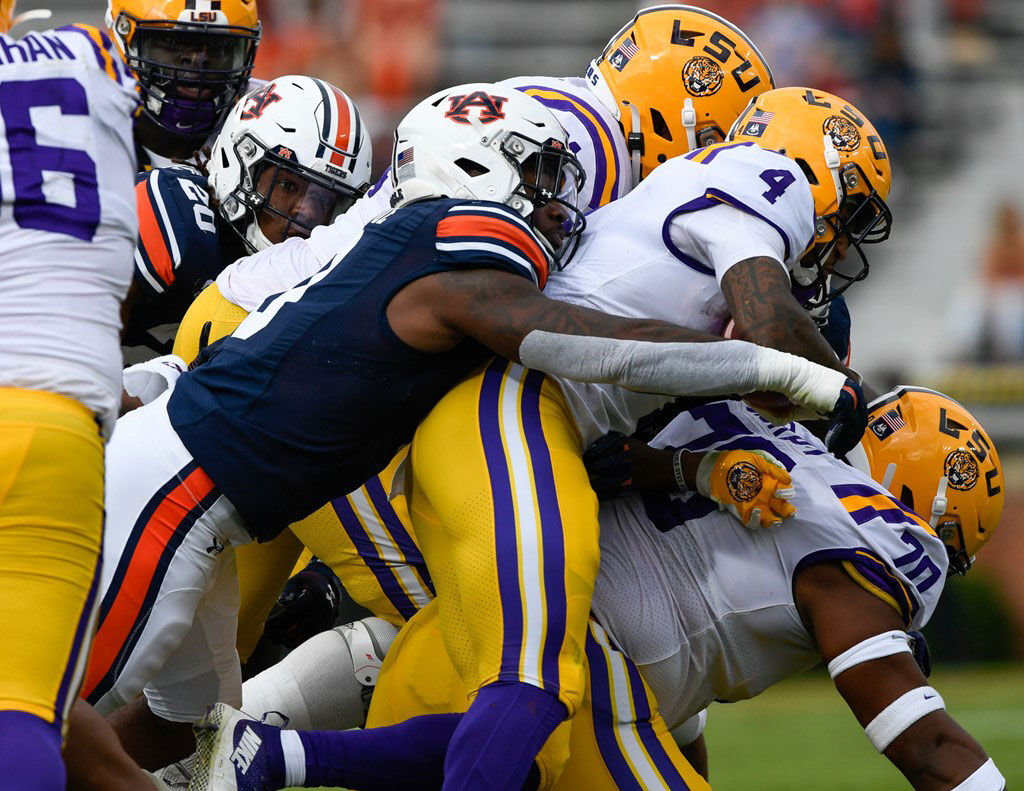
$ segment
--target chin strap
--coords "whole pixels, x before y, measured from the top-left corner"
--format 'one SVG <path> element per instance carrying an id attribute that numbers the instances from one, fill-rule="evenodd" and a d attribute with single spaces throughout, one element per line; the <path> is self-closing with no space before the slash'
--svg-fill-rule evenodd
<path id="1" fill-rule="evenodd" d="M 643 134 L 640 130 L 641 119 L 638 108 L 630 103 L 625 103 L 631 115 L 631 131 L 627 136 L 627 150 L 630 156 L 632 176 L 634 185 L 639 184 L 642 175 L 641 160 L 644 148 L 644 141 Z"/>
<path id="2" fill-rule="evenodd" d="M 941 517 L 945 514 L 948 506 L 948 502 L 945 495 L 948 483 L 948 477 L 943 476 L 940 480 L 934 497 L 931 506 L 929 523 L 932 529 L 935 530 Z"/>
<path id="3" fill-rule="evenodd" d="M 688 146 L 688 151 L 693 151 L 698 148 L 696 134 L 697 115 L 692 98 L 686 98 L 681 113 L 681 122 L 686 134 Z"/>
<path id="4" fill-rule="evenodd" d="M 843 193 L 839 171 L 841 162 L 840 155 L 833 142 L 831 135 L 825 134 L 823 137 L 825 158 L 825 162 L 831 173 L 836 190 L 837 202 L 837 208 L 842 201 Z"/>
<path id="5" fill-rule="evenodd" d="M 24 11 L 15 16 L 11 22 L 11 29 L 21 24 L 32 21 L 50 19 L 53 15 L 52 11 L 48 9 L 36 9 Z"/>

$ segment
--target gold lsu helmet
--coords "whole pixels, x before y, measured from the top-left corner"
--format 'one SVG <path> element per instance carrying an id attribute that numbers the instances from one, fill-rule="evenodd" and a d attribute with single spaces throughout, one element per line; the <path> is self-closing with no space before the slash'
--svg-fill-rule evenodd
<path id="1" fill-rule="evenodd" d="M 869 406 L 868 428 L 859 446 L 846 458 L 886 488 L 890 493 L 929 522 L 946 545 L 950 559 L 950 572 L 962 575 L 970 568 L 977 552 L 992 536 L 1000 520 L 1004 502 L 1003 470 L 994 444 L 977 420 L 960 404 L 939 392 L 917 387 L 902 386 L 874 400 Z"/>
<path id="2" fill-rule="evenodd" d="M 11 28 L 16 4 L 16 0 L 0 0 L 0 33 L 7 33 Z"/>
<path id="3" fill-rule="evenodd" d="M 144 116 L 170 135 L 203 139 L 219 129 L 232 106 L 247 90 L 261 31 L 255 0 L 108 0 L 106 23 L 140 86 Z"/>
<path id="4" fill-rule="evenodd" d="M 688 5 L 664 4 L 644 9 L 610 39 L 601 55 L 588 67 L 587 76 L 593 91 L 621 123 L 634 165 L 634 178 L 643 178 L 660 163 L 694 149 L 724 140 L 726 131 L 751 98 L 775 86 L 771 70 L 753 42 L 736 26 L 711 12 Z"/>
<path id="5" fill-rule="evenodd" d="M 819 307 L 867 276 L 869 266 L 862 245 L 882 242 L 889 237 L 893 215 L 886 202 L 892 183 L 891 163 L 881 136 L 865 115 L 840 97 L 822 91 L 801 87 L 788 87 L 765 92 L 754 98 L 736 121 L 729 133 L 729 141 L 749 141 L 767 149 L 776 150 L 795 160 L 810 182 L 815 205 L 816 221 L 812 247 L 793 271 L 798 297 L 810 308 Z M 833 268 L 833 252 L 842 238 L 857 252 L 860 261 L 840 268 Z"/>

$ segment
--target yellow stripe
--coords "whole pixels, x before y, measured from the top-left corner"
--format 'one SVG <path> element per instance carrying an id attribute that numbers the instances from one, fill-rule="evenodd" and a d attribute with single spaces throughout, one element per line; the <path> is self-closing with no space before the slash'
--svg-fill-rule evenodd
<path id="1" fill-rule="evenodd" d="M 706 158 L 714 152 L 726 145 L 732 145 L 725 143 L 717 143 L 705 147 L 699 150 L 699 152 L 690 160 L 692 161 L 703 164 Z"/>
<path id="2" fill-rule="evenodd" d="M 842 566 L 851 578 L 865 590 L 891 606 L 903 619 L 904 613 L 895 598 L 865 578 L 853 565 L 850 561 L 842 561 Z"/>
<path id="3" fill-rule="evenodd" d="M 885 495 L 880 494 L 871 496 L 851 495 L 841 498 L 842 503 L 849 513 L 853 513 L 865 507 L 871 507 L 877 510 L 888 510 L 899 509 L 918 526 L 924 529 L 931 535 L 936 535 L 928 523 L 921 519 L 917 514 L 905 507 L 899 505 L 892 499 Z"/>
<path id="4" fill-rule="evenodd" d="M 89 25 L 76 24 L 75 27 L 85 32 L 94 43 L 101 54 L 104 62 L 104 68 L 107 75 L 116 83 L 120 83 L 119 77 L 112 58 L 104 45 L 98 29 Z"/>
<path id="5" fill-rule="evenodd" d="M 607 178 L 600 199 L 600 205 L 605 205 L 612 200 L 612 192 L 619 179 L 619 165 L 613 141 L 605 134 L 601 121 L 590 110 L 571 95 L 554 89 L 530 89 L 525 93 L 536 98 L 540 98 L 569 101 L 579 112 L 591 122 L 601 142 L 607 165 Z"/>

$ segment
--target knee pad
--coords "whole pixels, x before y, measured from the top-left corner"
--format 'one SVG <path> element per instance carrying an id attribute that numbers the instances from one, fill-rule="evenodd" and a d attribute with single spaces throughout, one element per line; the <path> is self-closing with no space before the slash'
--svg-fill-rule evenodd
<path id="1" fill-rule="evenodd" d="M 269 715 L 268 721 L 276 724 L 283 720 L 289 728 L 304 730 L 346 729 L 360 727 L 365 723 L 370 698 L 385 655 L 398 631 L 394 626 L 379 618 L 370 617 L 316 635 L 300 645 L 277 664 L 244 683 L 242 709 L 253 718 L 261 719 Z"/>

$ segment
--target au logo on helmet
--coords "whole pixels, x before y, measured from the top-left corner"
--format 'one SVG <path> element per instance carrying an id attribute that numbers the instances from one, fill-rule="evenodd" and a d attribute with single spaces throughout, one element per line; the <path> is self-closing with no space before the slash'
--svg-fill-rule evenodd
<path id="1" fill-rule="evenodd" d="M 697 56 L 690 59 L 683 67 L 682 74 L 684 85 L 688 93 L 697 97 L 703 97 L 713 95 L 721 88 L 724 76 L 722 69 L 718 63 L 710 58 L 703 56 Z"/>
<path id="2" fill-rule="evenodd" d="M 470 124 L 469 109 L 475 107 L 480 108 L 479 121 L 484 124 L 490 123 L 505 118 L 505 114 L 502 108 L 508 98 L 488 94 L 482 91 L 476 91 L 470 94 L 449 97 L 450 108 L 444 115 L 457 123 Z"/>
<path id="3" fill-rule="evenodd" d="M 241 120 L 253 120 L 261 117 L 264 111 L 272 104 L 281 100 L 281 96 L 275 92 L 276 83 L 270 83 L 263 88 L 253 93 L 245 99 L 246 106 L 241 115 Z"/>

